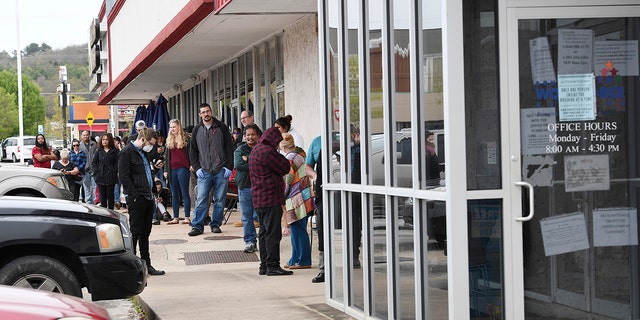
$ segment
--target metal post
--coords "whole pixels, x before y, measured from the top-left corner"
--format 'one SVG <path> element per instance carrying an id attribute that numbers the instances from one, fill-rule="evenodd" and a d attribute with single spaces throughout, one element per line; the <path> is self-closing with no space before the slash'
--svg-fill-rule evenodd
<path id="1" fill-rule="evenodd" d="M 62 99 L 62 119 L 63 123 L 62 128 L 63 129 L 62 136 L 63 144 L 63 148 L 67 148 L 67 118 L 66 114 L 67 102 L 67 86 L 66 81 L 63 81 L 62 84 L 62 95 L 61 93 Z"/>

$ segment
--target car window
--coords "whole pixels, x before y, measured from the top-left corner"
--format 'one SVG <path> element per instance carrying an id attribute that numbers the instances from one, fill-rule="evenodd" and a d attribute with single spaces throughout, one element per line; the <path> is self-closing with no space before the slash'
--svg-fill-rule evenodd
<path id="1" fill-rule="evenodd" d="M 24 145 L 35 145 L 36 143 L 36 139 L 34 138 L 25 138 L 24 141 Z"/>
<path id="2" fill-rule="evenodd" d="M 411 164 L 412 162 L 412 154 L 411 149 L 412 147 L 411 142 L 411 138 L 406 138 L 397 142 L 397 152 L 400 153 L 400 157 L 397 161 L 398 164 Z"/>

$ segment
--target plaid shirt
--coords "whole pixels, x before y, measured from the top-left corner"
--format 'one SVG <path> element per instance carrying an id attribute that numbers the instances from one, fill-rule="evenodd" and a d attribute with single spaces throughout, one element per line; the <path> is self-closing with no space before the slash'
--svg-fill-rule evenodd
<path id="1" fill-rule="evenodd" d="M 78 168 L 80 172 L 80 173 L 84 174 L 87 161 L 87 157 L 85 153 L 82 151 L 78 151 L 80 152 L 76 153 L 73 151 L 71 151 L 69 156 L 69 160 L 75 164 Z"/>
<path id="2" fill-rule="evenodd" d="M 265 132 L 258 141 L 257 145 L 252 149 L 249 159 L 249 170 L 252 194 L 252 200 L 254 208 L 262 208 L 280 206 L 284 204 L 285 197 L 284 192 L 284 183 L 283 176 L 289 172 L 290 168 L 290 164 L 288 160 L 276 150 L 276 147 L 282 139 L 282 135 L 277 128 L 273 127 L 265 131 Z"/>

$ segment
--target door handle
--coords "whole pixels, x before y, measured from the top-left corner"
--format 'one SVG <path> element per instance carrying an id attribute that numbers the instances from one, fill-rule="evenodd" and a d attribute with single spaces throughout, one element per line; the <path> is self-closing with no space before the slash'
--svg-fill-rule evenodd
<path id="1" fill-rule="evenodd" d="M 534 191 L 533 186 L 529 183 L 522 181 L 521 181 L 514 182 L 515 185 L 523 188 L 527 188 L 529 192 L 529 212 L 528 216 L 515 218 L 515 220 L 522 222 L 528 221 L 532 219 L 534 216 Z"/>

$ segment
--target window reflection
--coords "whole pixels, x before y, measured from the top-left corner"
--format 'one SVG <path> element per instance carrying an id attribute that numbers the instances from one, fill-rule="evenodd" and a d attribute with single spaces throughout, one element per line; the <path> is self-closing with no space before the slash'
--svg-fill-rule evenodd
<path id="1" fill-rule="evenodd" d="M 382 195 L 371 195 L 369 198 L 369 209 L 372 219 L 370 223 L 373 228 L 373 233 L 370 237 L 372 244 L 373 251 L 370 255 L 372 281 L 373 303 L 372 310 L 374 315 L 384 319 L 388 318 L 387 292 L 388 288 L 387 278 L 388 268 L 387 260 L 388 250 L 386 243 L 387 228 L 386 223 L 386 212 L 385 197 Z"/>
<path id="2" fill-rule="evenodd" d="M 344 279 L 343 274 L 344 265 L 343 264 L 343 259 L 342 244 L 344 240 L 344 234 L 342 226 L 342 220 L 341 199 L 339 191 L 332 191 L 330 194 L 330 205 L 332 216 L 330 216 L 330 223 L 331 229 L 329 242 L 331 247 L 330 251 L 332 255 L 329 264 L 324 267 L 331 267 L 331 278 L 330 283 L 332 284 L 331 291 L 332 298 L 340 301 L 344 301 L 343 283 Z"/>

